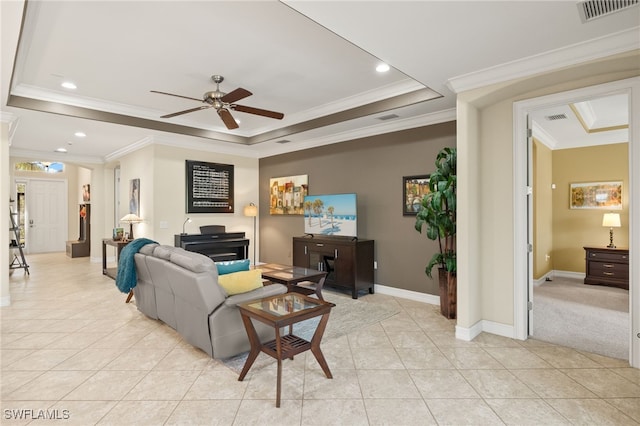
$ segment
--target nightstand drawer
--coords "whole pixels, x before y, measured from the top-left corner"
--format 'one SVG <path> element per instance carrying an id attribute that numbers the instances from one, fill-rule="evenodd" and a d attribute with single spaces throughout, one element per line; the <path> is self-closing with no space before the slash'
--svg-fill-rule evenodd
<path id="1" fill-rule="evenodd" d="M 608 261 L 628 263 L 628 254 L 618 253 L 613 253 L 598 251 L 588 251 L 588 256 L 589 260 L 604 261 Z"/>
<path id="2" fill-rule="evenodd" d="M 588 272 L 590 276 L 597 277 L 601 277 L 621 279 L 628 279 L 629 271 L 628 264 L 622 264 L 611 262 L 590 262 Z"/>
<path id="3" fill-rule="evenodd" d="M 586 264 L 585 269 L 586 274 L 584 281 L 585 284 L 593 284 L 618 287 L 629 290 L 629 254 L 628 249 L 618 248 L 584 247 Z"/>

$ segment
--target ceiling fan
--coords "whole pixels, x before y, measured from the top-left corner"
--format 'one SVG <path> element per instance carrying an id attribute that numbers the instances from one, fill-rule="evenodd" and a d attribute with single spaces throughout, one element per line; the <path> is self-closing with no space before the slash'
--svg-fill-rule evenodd
<path id="1" fill-rule="evenodd" d="M 164 92 L 151 90 L 152 93 L 157 93 L 167 95 L 203 102 L 205 105 L 161 116 L 161 118 L 171 118 L 176 116 L 210 108 L 214 108 L 226 126 L 229 130 L 238 128 L 239 126 L 231 114 L 230 110 L 252 114 L 277 119 L 282 119 L 284 114 L 277 112 L 241 105 L 235 104 L 236 101 L 241 100 L 253 94 L 247 90 L 242 88 L 238 88 L 228 93 L 220 92 L 219 85 L 225 78 L 220 75 L 213 75 L 211 78 L 216 85 L 216 90 L 206 92 L 201 99 Z"/>

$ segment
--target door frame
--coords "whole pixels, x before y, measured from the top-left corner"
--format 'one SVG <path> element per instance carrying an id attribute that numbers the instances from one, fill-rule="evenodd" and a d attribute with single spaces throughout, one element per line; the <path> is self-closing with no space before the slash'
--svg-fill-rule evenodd
<path id="1" fill-rule="evenodd" d="M 513 113 L 514 169 L 513 173 L 514 193 L 514 337 L 523 340 L 528 339 L 528 309 L 527 305 L 529 290 L 533 284 L 533 277 L 528 264 L 527 235 L 532 225 L 532 219 L 527 216 L 527 173 L 529 162 L 527 151 L 527 116 L 535 110 L 573 102 L 620 93 L 629 94 L 629 194 L 640 193 L 640 171 L 631 165 L 640 163 L 640 77 L 627 79 L 520 101 L 513 104 Z M 629 204 L 629 245 L 630 253 L 629 288 L 630 338 L 629 363 L 636 368 L 640 368 L 640 232 L 635 230 L 640 227 L 640 197 L 631 197 Z"/>
<path id="2" fill-rule="evenodd" d="M 62 182 L 64 190 L 63 198 L 63 204 L 65 207 L 65 211 L 61 217 L 65 217 L 68 219 L 63 221 L 62 226 L 63 234 L 66 240 L 69 234 L 69 227 L 68 182 L 66 178 L 57 179 L 51 178 L 28 178 L 20 177 L 14 179 L 14 185 L 12 190 L 15 194 L 15 189 L 18 182 L 26 183 L 26 187 L 25 196 L 26 200 L 25 217 L 25 251 L 28 255 L 31 253 L 30 249 L 31 243 L 30 245 L 31 234 L 30 227 L 28 226 L 30 214 L 29 209 L 31 203 L 30 194 L 30 190 L 31 182 L 37 181 Z"/>

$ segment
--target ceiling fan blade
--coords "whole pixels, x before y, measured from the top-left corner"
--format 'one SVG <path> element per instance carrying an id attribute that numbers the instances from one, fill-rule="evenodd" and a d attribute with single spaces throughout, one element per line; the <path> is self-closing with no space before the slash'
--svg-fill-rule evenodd
<path id="1" fill-rule="evenodd" d="M 285 116 L 283 113 L 266 110 L 247 106 L 239 105 L 233 104 L 235 105 L 231 105 L 232 109 L 237 111 L 247 113 L 263 116 L 276 119 L 281 119 Z"/>
<path id="2" fill-rule="evenodd" d="M 201 99 L 184 96 L 170 93 L 152 90 L 149 92 L 155 93 L 167 95 L 177 97 L 193 100 L 201 102 L 203 102 L 203 100 Z"/>
<path id="3" fill-rule="evenodd" d="M 212 107 L 212 105 L 205 105 L 198 107 L 189 109 L 161 116 L 160 118 L 171 118 L 176 116 L 193 112 L 200 110 L 207 109 Z"/>
<path id="4" fill-rule="evenodd" d="M 247 90 L 242 88 L 238 88 L 238 89 L 228 93 L 219 99 L 223 102 L 226 103 L 232 103 L 245 98 L 252 95 L 252 93 L 251 92 Z"/>
<path id="5" fill-rule="evenodd" d="M 237 123 L 233 117 L 227 109 L 223 108 L 222 108 L 218 110 L 218 114 L 226 126 L 229 130 L 235 129 L 239 127 Z"/>

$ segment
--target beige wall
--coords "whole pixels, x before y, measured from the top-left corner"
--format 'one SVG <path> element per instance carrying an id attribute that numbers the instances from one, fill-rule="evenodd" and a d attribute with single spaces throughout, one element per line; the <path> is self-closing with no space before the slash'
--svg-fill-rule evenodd
<path id="1" fill-rule="evenodd" d="M 455 121 L 421 128 L 367 138 L 260 159 L 260 204 L 261 261 L 287 263 L 292 263 L 292 237 L 305 234 L 302 216 L 270 216 L 268 207 L 270 178 L 304 174 L 308 174 L 310 194 L 342 193 L 356 193 L 358 198 L 358 237 L 375 240 L 375 256 L 378 266 L 375 276 L 375 283 L 397 288 L 438 295 L 437 283 L 427 277 L 424 272 L 426 264 L 436 248 L 436 244 L 414 230 L 415 216 L 402 216 L 402 176 L 426 174 L 433 172 L 436 153 L 445 146 L 455 146 Z"/>
<path id="2" fill-rule="evenodd" d="M 7 243 L 10 239 L 9 230 L 8 232 L 10 222 L 9 213 L 7 207 L 10 196 L 10 188 L 11 176 L 9 154 L 9 123 L 0 120 L 0 199 L 6 200 L 7 204 L 3 204 L 2 210 L 0 210 L 0 223 L 4 224 L 0 232 L 0 240 L 4 242 L 0 247 L 0 306 L 7 306 L 11 304 L 9 279 L 9 267 L 10 259 L 12 259 L 9 247 Z"/>
<path id="3" fill-rule="evenodd" d="M 539 279 L 554 269 L 553 245 L 554 240 L 553 215 L 555 205 L 552 198 L 552 186 L 553 182 L 552 175 L 552 150 L 534 139 L 533 148 L 533 211 L 533 245 L 534 249 L 533 264 L 533 280 Z"/>
<path id="4" fill-rule="evenodd" d="M 479 216 L 480 226 L 475 228 L 462 222 L 459 234 L 464 230 L 464 238 L 458 238 L 459 253 L 458 266 L 458 298 L 465 301 L 462 306 L 468 312 L 461 312 L 459 307 L 458 326 L 469 328 L 484 320 L 506 325 L 514 324 L 514 252 L 514 201 L 513 172 L 514 165 L 513 102 L 631 77 L 638 75 L 638 51 L 627 53 L 541 75 L 465 92 L 458 95 L 458 121 L 469 122 L 463 138 L 458 138 L 459 164 L 479 164 L 480 172 L 475 180 L 474 171 L 459 167 L 458 205 L 460 212 L 468 209 Z M 473 121 L 476 114 L 479 118 L 475 126 Z M 482 294 L 481 298 L 472 297 L 478 292 Z M 471 136 L 474 132 L 478 134 L 477 138 Z M 462 257 L 462 252 L 470 257 Z"/>
<path id="5" fill-rule="evenodd" d="M 619 247 L 629 247 L 629 216 L 628 143 L 582 148 L 553 150 L 553 178 L 556 188 L 553 193 L 553 268 L 560 271 L 585 272 L 584 246 L 605 247 L 609 242 L 609 228 L 602 228 L 602 217 L 609 210 L 595 210 L 569 209 L 570 183 L 609 181 L 623 181 L 623 208 L 620 212 L 622 228 L 614 229 L 614 243 Z"/>
<path id="6" fill-rule="evenodd" d="M 181 233 L 184 221 L 188 216 L 194 221 L 186 225 L 186 232 L 191 233 L 199 233 L 199 225 L 225 225 L 228 232 L 245 232 L 253 245 L 253 219 L 243 215 L 243 207 L 251 202 L 256 203 L 258 196 L 258 159 L 172 147 L 163 145 L 151 145 L 123 157 L 119 160 L 121 172 L 119 218 L 128 213 L 129 179 L 140 178 L 140 215 L 145 221 L 134 226 L 134 236 L 139 237 L 146 237 L 164 244 L 174 245 L 174 235 Z M 186 213 L 185 173 L 185 160 L 194 160 L 234 165 L 235 189 L 234 187 L 235 212 L 220 214 Z M 166 223 L 166 228 L 161 228 L 161 224 Z M 250 248 L 250 258 L 254 253 Z"/>

